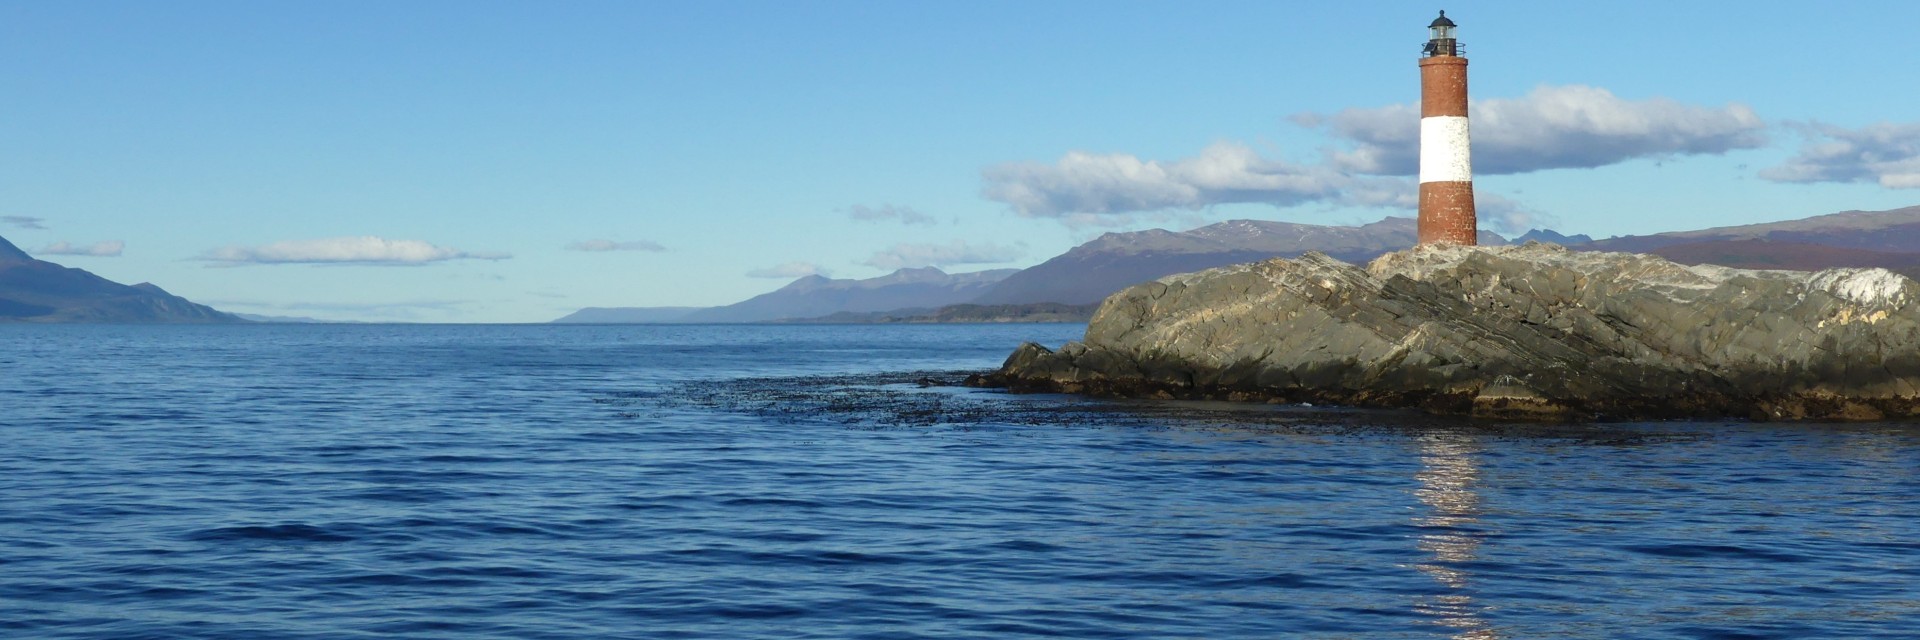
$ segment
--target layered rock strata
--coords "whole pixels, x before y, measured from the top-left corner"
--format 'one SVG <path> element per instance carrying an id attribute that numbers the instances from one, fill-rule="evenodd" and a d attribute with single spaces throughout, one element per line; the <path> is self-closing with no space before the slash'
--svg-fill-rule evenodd
<path id="1" fill-rule="evenodd" d="M 1363 268 L 1316 254 L 1171 276 L 1121 291 L 1101 304 L 1082 341 L 1054 351 L 1030 342 L 1012 353 L 1001 370 L 971 382 L 1025 392 L 1064 392 L 1111 396 L 1244 400 L 1422 408 L 1437 412 L 1526 419 L 1593 419 L 1744 417 L 1759 419 L 1907 419 L 1920 417 L 1920 283 L 1882 269 L 1836 269 L 1812 273 L 1679 265 L 1653 255 L 1569 251 L 1556 245 L 1530 243 L 1515 247 L 1424 246 L 1385 255 Z"/>

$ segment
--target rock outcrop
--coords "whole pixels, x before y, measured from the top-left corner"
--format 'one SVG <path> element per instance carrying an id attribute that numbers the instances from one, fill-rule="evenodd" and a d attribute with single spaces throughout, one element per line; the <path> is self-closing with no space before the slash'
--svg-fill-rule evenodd
<path id="1" fill-rule="evenodd" d="M 1590 419 L 1748 417 L 1756 419 L 1903 419 L 1920 417 L 1920 283 L 1882 269 L 1836 269 L 1813 273 L 1679 265 L 1653 255 L 1571 251 L 1556 245 L 1530 243 L 1512 247 L 1420 247 L 1382 256 L 1363 269 L 1316 253 L 1179 275 L 1131 287 L 1105 300 L 1083 340 L 1053 351 L 1032 343 L 1021 346 L 997 373 L 977 377 L 972 383 L 1021 391 L 1411 407 L 1439 412 L 1530 419 Z"/>

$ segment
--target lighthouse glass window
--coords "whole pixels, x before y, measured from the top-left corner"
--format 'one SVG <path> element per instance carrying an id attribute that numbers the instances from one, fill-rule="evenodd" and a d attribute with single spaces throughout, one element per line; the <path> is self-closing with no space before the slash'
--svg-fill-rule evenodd
<path id="1" fill-rule="evenodd" d="M 1445 26 L 1431 26 L 1432 34 L 1432 39 L 1438 40 L 1449 39 L 1454 39 L 1453 27 Z"/>

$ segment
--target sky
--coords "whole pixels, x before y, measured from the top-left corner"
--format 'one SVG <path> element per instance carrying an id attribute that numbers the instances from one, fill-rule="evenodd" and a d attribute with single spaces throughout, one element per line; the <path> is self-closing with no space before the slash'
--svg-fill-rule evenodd
<path id="1" fill-rule="evenodd" d="M 999 2 L 490 1 L 0 2 L 0 234 L 33 255 L 126 283 L 147 282 L 225 311 L 344 320 L 410 322 L 545 322 L 584 307 L 727 305 L 812 273 L 858 279 L 929 265 L 952 272 L 1031 266 L 1106 232 L 1199 226 L 1233 218 L 1350 225 L 1413 214 L 1419 51 L 1437 9 L 1448 9 L 1470 62 L 1475 177 L 1484 227 L 1512 236 L 1536 226 L 1602 238 L 1920 205 L 1919 2 L 1618 2 Z"/>

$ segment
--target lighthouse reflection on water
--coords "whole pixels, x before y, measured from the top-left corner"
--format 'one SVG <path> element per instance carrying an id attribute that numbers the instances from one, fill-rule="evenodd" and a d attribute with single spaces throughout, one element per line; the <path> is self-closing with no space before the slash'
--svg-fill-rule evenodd
<path id="1" fill-rule="evenodd" d="M 1465 640 L 1488 640 L 1501 637 L 1480 614 L 1486 607 L 1473 599 L 1471 575 L 1460 566 L 1475 561 L 1486 534 L 1477 528 L 1482 511 L 1481 500 L 1476 488 L 1479 481 L 1478 448 L 1471 436 L 1444 432 L 1427 435 L 1421 442 L 1420 470 L 1414 475 L 1419 484 L 1414 494 L 1425 509 L 1414 517 L 1413 524 L 1424 530 L 1417 538 L 1417 548 L 1428 557 L 1412 567 L 1436 580 L 1442 588 L 1434 594 L 1415 598 L 1414 611 L 1455 630 L 1454 638 Z"/>

